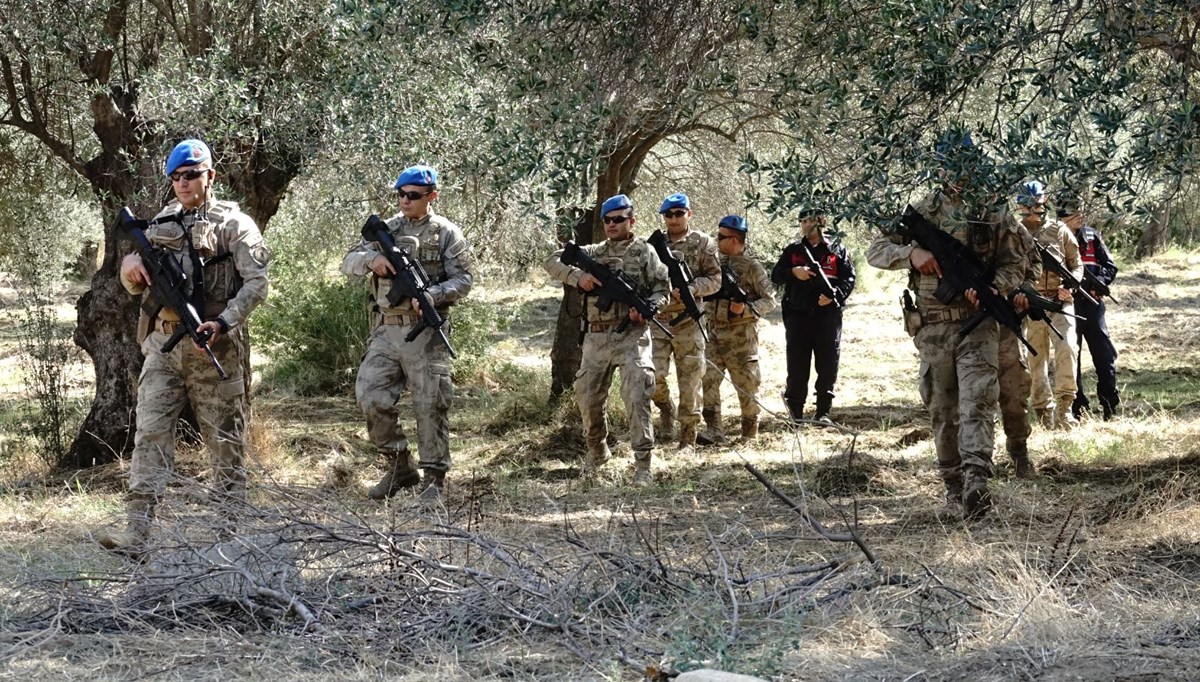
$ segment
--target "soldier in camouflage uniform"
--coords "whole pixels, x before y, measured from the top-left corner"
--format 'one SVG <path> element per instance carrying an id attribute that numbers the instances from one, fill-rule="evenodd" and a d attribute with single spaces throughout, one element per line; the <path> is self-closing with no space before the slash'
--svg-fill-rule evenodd
<path id="1" fill-rule="evenodd" d="M 1028 479 L 1034 477 L 1034 467 L 1029 457 L 1027 443 L 1031 430 L 1029 418 L 1029 405 L 1031 382 L 1025 346 L 1021 344 L 1014 332 L 1006 327 L 1000 327 L 998 343 L 999 389 L 999 404 L 1006 441 L 1006 449 L 1013 462 L 1015 475 L 1019 478 Z M 1042 272 L 1041 260 L 1034 246 L 1033 238 L 1023 224 L 1018 224 L 1018 242 L 1025 264 L 1023 283 L 1035 287 Z M 1023 294 L 1018 294 L 1014 302 L 1020 310 L 1028 307 Z"/>
<path id="2" fill-rule="evenodd" d="M 998 324 L 988 318 L 962 340 L 958 335 L 963 323 L 975 314 L 978 301 L 974 289 L 965 292 L 946 305 L 933 295 L 940 282 L 941 266 L 930 252 L 896 234 L 883 235 L 871 244 L 866 258 L 871 265 L 884 269 L 910 269 L 909 287 L 915 290 L 921 323 L 914 339 L 920 355 L 919 390 L 924 403 L 930 411 L 939 469 L 947 490 L 947 512 L 963 513 L 967 519 L 981 517 L 992 504 L 987 482 L 993 472 L 994 418 L 998 398 L 997 359 Z M 1024 269 L 1015 220 L 1003 205 L 995 206 L 982 189 L 974 189 L 972 179 L 986 173 L 986 160 L 966 134 L 950 133 L 938 143 L 938 156 L 943 165 L 944 186 L 913 205 L 917 212 L 972 249 L 994 271 L 993 286 L 1005 297 L 1020 284 Z M 964 198 L 968 190 L 985 196 Z"/>
<path id="3" fill-rule="evenodd" d="M 663 436 L 669 438 L 676 420 L 676 407 L 672 402 L 667 383 L 671 360 L 674 355 L 679 389 L 678 419 L 680 430 L 679 445 L 682 449 L 696 444 L 697 426 L 701 418 L 701 390 L 705 367 L 705 341 L 699 322 L 685 315 L 677 325 L 670 323 L 685 310 L 678 290 L 672 290 L 670 301 L 658 314 L 658 320 L 674 334 L 673 339 L 656 327 L 651 328 L 656 385 L 653 400 L 661 415 Z M 688 287 L 697 301 L 719 289 L 721 278 L 715 243 L 709 235 L 690 229 L 690 221 L 693 215 L 687 194 L 677 193 L 666 197 L 659 210 L 666 228 L 668 247 L 690 270 L 693 278 Z"/>
<path id="4" fill-rule="evenodd" d="M 642 485 L 650 482 L 652 450 L 654 440 L 650 407 L 654 384 L 654 372 L 651 355 L 651 339 L 646 320 L 634 309 L 615 301 L 607 310 L 599 310 L 596 296 L 589 295 L 600 283 L 595 277 L 577 268 L 563 264 L 560 260 L 563 251 L 559 250 L 544 263 L 547 272 L 561 282 L 582 289 L 585 300 L 584 338 L 581 363 L 573 387 L 581 412 L 587 448 L 585 469 L 591 471 L 599 466 L 611 456 L 606 442 L 608 431 L 605 408 L 614 370 L 621 370 L 621 393 L 630 421 L 630 437 L 635 460 L 634 484 Z M 594 259 L 628 276 L 651 306 L 657 308 L 667 301 L 669 287 L 666 268 L 646 241 L 633 235 L 634 207 L 626 195 L 620 194 L 607 199 L 600 208 L 607 239 L 601 243 L 580 247 Z M 628 320 L 627 328 L 617 331 L 621 324 Z"/>
<path id="5" fill-rule="evenodd" d="M 449 411 L 453 395 L 449 353 L 433 330 L 427 329 L 410 342 L 404 339 L 421 320 L 417 300 L 405 300 L 393 307 L 387 299 L 395 272 L 377 243 L 363 240 L 350 250 L 343 260 L 342 273 L 352 277 L 367 276 L 372 298 L 370 344 L 358 371 L 355 388 L 357 401 L 365 416 L 369 438 L 385 461 L 385 476 L 367 492 L 371 499 L 385 500 L 404 488 L 420 485 L 418 493 L 423 505 L 441 502 L 446 476 L 451 464 L 449 444 Z M 418 164 L 402 171 L 394 184 L 400 200 L 400 213 L 385 222 L 398 246 L 407 246 L 423 267 L 430 280 L 429 295 L 442 316 L 449 319 L 449 307 L 469 294 L 473 283 L 471 247 L 456 224 L 434 212 L 431 205 L 438 197 L 436 170 Z M 420 475 L 414 467 L 407 437 L 399 422 L 397 403 L 406 387 L 411 391 L 416 419 Z"/>
<path id="6" fill-rule="evenodd" d="M 736 282 L 746 295 L 748 302 L 736 301 L 728 297 L 712 298 L 706 302 L 706 321 L 710 329 L 710 341 L 706 348 L 707 365 L 703 381 L 703 417 L 707 428 L 698 438 L 698 442 L 705 445 L 724 441 L 724 433 L 722 421 L 720 388 L 727 370 L 738 395 L 741 411 L 741 433 L 744 440 L 757 437 L 760 408 L 757 401 L 760 382 L 757 319 L 775 308 L 773 287 L 762 265 L 744 254 L 748 227 L 743 216 L 729 215 L 719 221 L 717 239 L 720 269 L 728 272 L 730 281 Z"/>
<path id="7" fill-rule="evenodd" d="M 1035 287 L 1044 296 L 1063 303 L 1064 314 L 1049 313 L 1050 321 L 1064 338 L 1058 338 L 1044 321 L 1027 320 L 1025 326 L 1026 336 L 1037 353 L 1029 359 L 1032 382 L 1031 396 L 1033 407 L 1042 422 L 1056 428 L 1069 429 L 1079 425 L 1071 410 L 1076 395 L 1076 366 L 1079 348 L 1074 314 L 1073 293 L 1063 287 L 1059 275 L 1045 267 Z M 1084 275 L 1077 242 L 1070 228 L 1060 220 L 1046 217 L 1047 201 L 1045 189 L 1039 181 L 1024 183 L 1018 201 L 1022 222 L 1034 238 L 1061 260 L 1078 280 Z M 1054 361 L 1053 377 L 1051 382 L 1049 362 Z"/>
<path id="8" fill-rule="evenodd" d="M 127 501 L 128 525 L 125 531 L 106 530 L 96 538 L 106 549 L 139 558 L 148 538 L 150 524 L 174 466 L 175 426 L 186 402 L 190 401 L 209 452 L 215 488 L 228 505 L 245 502 L 244 437 L 245 426 L 243 362 L 248 351 L 242 327 L 252 310 L 266 298 L 268 289 L 268 253 L 256 223 L 232 202 L 216 200 L 211 189 L 215 176 L 210 149 L 201 140 L 180 141 L 165 161 L 165 175 L 171 179 L 175 198 L 150 221 L 145 233 L 149 241 L 178 260 L 193 287 L 187 295 L 204 321 L 198 331 L 213 333 L 208 344 L 229 377 L 221 379 L 205 353 L 185 341 L 166 354 L 160 350 L 180 324 L 179 312 L 165 307 L 151 315 L 152 307 L 143 306 L 138 325 L 138 338 L 145 357 L 138 382 L 136 430 Z M 133 252 L 122 261 L 121 282 L 131 294 L 149 297 L 148 287 L 155 286 L 139 254 Z"/>

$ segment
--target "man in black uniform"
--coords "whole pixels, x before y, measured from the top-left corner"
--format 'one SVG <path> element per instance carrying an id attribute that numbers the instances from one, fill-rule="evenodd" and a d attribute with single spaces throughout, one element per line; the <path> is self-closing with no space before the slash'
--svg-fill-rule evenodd
<path id="1" fill-rule="evenodd" d="M 1119 413 L 1120 398 L 1116 382 L 1116 364 L 1117 354 L 1108 333 L 1105 317 L 1105 304 L 1099 292 L 1088 290 L 1099 305 L 1093 304 L 1082 297 L 1075 298 L 1076 313 L 1087 319 L 1078 323 L 1077 330 L 1080 348 L 1085 340 L 1097 375 L 1097 390 L 1104 420 L 1109 420 Z M 1085 223 L 1081 198 L 1071 190 L 1063 190 L 1056 198 L 1057 215 L 1073 232 L 1079 245 L 1080 258 L 1085 269 L 1106 287 L 1113 282 L 1118 271 L 1098 231 Z M 1077 419 L 1090 405 L 1082 384 L 1082 352 L 1077 367 L 1077 391 L 1072 410 Z"/>
<path id="2" fill-rule="evenodd" d="M 853 289 L 856 277 L 848 252 L 841 244 L 828 242 L 821 231 L 826 221 L 824 213 L 813 208 L 801 213 L 801 239 L 787 246 L 772 271 L 771 280 L 785 288 L 782 305 L 787 347 L 787 382 L 784 398 L 791 417 L 795 421 L 801 420 L 807 395 L 810 363 L 815 364 L 817 376 L 815 384 L 816 406 L 813 420 L 828 422 L 838 370 L 842 324 L 842 308 Z"/>

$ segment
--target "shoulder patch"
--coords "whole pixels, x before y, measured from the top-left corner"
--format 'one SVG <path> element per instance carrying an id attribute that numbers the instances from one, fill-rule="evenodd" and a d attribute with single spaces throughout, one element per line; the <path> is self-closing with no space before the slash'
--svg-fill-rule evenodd
<path id="1" fill-rule="evenodd" d="M 269 248 L 264 240 L 249 249 L 250 256 L 258 266 L 267 266 L 270 260 L 271 254 Z"/>

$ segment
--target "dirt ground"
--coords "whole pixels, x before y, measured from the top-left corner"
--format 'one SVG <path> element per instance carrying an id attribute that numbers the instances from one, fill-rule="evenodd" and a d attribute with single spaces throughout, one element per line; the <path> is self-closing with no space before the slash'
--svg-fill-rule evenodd
<path id="1" fill-rule="evenodd" d="M 525 679 L 616 680 L 661 679 L 703 665 L 779 680 L 1151 680 L 1200 678 L 1200 616 L 1195 606 L 1200 569 L 1200 368 L 1200 254 L 1175 252 L 1123 269 L 1107 319 L 1118 350 L 1124 414 L 1113 422 L 1090 419 L 1076 432 L 1050 431 L 1035 425 L 1030 445 L 1040 471 L 1036 481 L 1017 481 L 998 446 L 994 511 L 980 522 L 940 521 L 941 486 L 934 468 L 928 421 L 915 392 L 916 351 L 898 321 L 898 279 L 867 269 L 847 311 L 834 428 L 790 427 L 781 419 L 785 340 L 777 313 L 761 325 L 764 422 L 759 440 L 681 452 L 672 442 L 659 444 L 652 487 L 632 488 L 626 444 L 595 478 L 579 473 L 580 438 L 572 404 L 546 404 L 548 356 L 559 289 L 543 282 L 476 293 L 513 318 L 471 380 L 458 387 L 452 418 L 454 468 L 444 509 L 423 510 L 404 494 L 385 506 L 365 500 L 365 487 L 380 476 L 351 396 L 307 400 L 260 390 L 251 435 L 253 509 L 242 510 L 234 540 L 217 533 L 218 518 L 206 500 L 205 454 L 187 445 L 156 528 L 157 552 L 141 566 L 107 555 L 90 540 L 94 529 L 120 520 L 123 465 L 103 467 L 43 486 L 14 480 L 0 498 L 0 676 L 24 679 Z M 726 383 L 723 400 L 727 431 L 736 432 L 737 401 Z M 792 501 L 792 509 L 750 475 L 749 463 Z M 624 410 L 614 403 L 609 412 L 620 436 Z M 0 384 L 13 401 L 19 381 Z M 20 362 L 6 347 L 5 366 Z"/>

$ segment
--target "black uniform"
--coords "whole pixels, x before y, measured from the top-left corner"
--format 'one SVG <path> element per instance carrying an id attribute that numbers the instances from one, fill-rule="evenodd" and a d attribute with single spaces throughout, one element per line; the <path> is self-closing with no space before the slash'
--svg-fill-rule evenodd
<path id="1" fill-rule="evenodd" d="M 1097 376 L 1097 393 L 1102 407 L 1104 419 L 1108 419 L 1116 413 L 1120 400 L 1116 382 L 1116 364 L 1117 354 L 1108 334 L 1105 317 L 1105 302 L 1092 290 L 1090 293 L 1099 301 L 1098 307 L 1080 298 L 1075 299 L 1076 314 L 1086 318 L 1077 325 L 1081 349 L 1085 339 Z M 1082 263 L 1097 279 L 1107 285 L 1113 283 L 1118 270 L 1104 244 L 1099 232 L 1090 226 L 1084 224 L 1076 233 Z M 1076 417 L 1090 406 L 1082 380 L 1082 352 L 1077 367 L 1077 392 L 1073 407 Z"/>
<path id="2" fill-rule="evenodd" d="M 852 292 L 856 277 L 852 262 L 846 249 L 841 244 L 832 244 L 824 240 L 810 248 L 835 291 L 835 304 L 820 306 L 817 301 L 823 289 L 819 276 L 802 282 L 791 273 L 793 266 L 810 266 L 802 248 L 804 242 L 795 242 L 787 246 L 772 271 L 772 281 L 784 287 L 782 314 L 786 333 L 787 355 L 787 383 L 784 398 L 792 417 L 800 420 L 807 395 L 810 366 L 814 359 L 817 376 L 815 384 L 817 419 L 827 416 L 831 407 L 838 370 L 842 324 L 842 306 Z"/>

